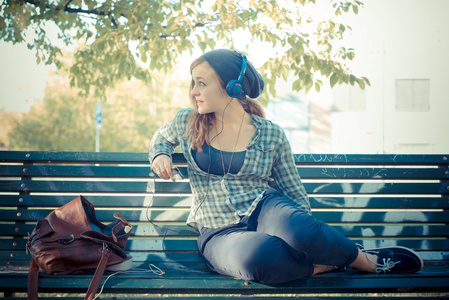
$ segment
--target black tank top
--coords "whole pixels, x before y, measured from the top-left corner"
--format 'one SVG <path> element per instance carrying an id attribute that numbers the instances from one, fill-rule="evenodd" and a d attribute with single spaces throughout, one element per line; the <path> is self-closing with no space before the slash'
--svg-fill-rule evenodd
<path id="1" fill-rule="evenodd" d="M 199 167 L 203 171 L 211 173 L 211 174 L 223 176 L 224 174 L 223 169 L 222 158 L 223 154 L 224 169 L 227 174 L 229 169 L 229 173 L 233 174 L 237 174 L 240 170 L 243 164 L 245 157 L 246 151 L 235 152 L 232 158 L 233 152 L 221 151 L 209 145 L 205 144 L 203 147 L 203 152 L 201 153 L 195 149 L 196 150 L 192 150 L 192 155 L 196 163 Z M 232 156 L 231 167 L 229 167 L 230 162 Z"/>

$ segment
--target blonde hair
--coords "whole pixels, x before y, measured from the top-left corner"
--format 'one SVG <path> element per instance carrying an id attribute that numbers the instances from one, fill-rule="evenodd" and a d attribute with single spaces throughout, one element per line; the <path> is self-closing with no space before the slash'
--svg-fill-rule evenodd
<path id="1" fill-rule="evenodd" d="M 193 111 L 186 129 L 185 135 L 192 145 L 192 149 L 202 152 L 202 147 L 207 141 L 209 128 L 215 119 L 215 113 L 199 114 L 195 98 L 192 95 L 192 90 L 194 86 L 193 78 L 190 85 L 189 93 L 190 101 Z M 241 95 L 238 99 L 246 112 L 250 114 L 254 114 L 265 119 L 265 113 L 263 107 L 254 99 L 250 98 L 245 95 Z M 192 74 L 193 69 L 198 65 L 202 63 L 208 63 L 202 56 L 193 61 L 190 67 L 190 73 Z M 217 73 L 216 75 L 225 94 L 226 84 Z"/>

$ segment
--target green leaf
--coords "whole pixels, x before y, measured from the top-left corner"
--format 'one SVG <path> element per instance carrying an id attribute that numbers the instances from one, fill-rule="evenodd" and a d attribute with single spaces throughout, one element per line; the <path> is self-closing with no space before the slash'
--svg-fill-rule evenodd
<path id="1" fill-rule="evenodd" d="M 308 92 L 313 86 L 313 81 L 310 75 L 308 74 L 306 75 L 305 84 L 306 92 Z"/>
<path id="2" fill-rule="evenodd" d="M 301 82 L 303 82 L 299 79 L 298 79 L 293 82 L 292 89 L 295 91 L 297 91 L 301 90 L 302 86 Z"/>
<path id="3" fill-rule="evenodd" d="M 146 63 L 148 59 L 146 52 L 144 52 L 146 51 L 142 52 L 141 59 L 143 63 Z"/>
<path id="4" fill-rule="evenodd" d="M 284 80 L 287 80 L 289 76 L 290 70 L 289 66 L 288 65 L 284 63 L 285 64 L 280 63 L 282 64 L 280 65 L 282 69 L 282 76 Z"/>
<path id="5" fill-rule="evenodd" d="M 365 84 L 364 80 L 357 78 L 356 81 L 361 89 L 364 90 L 365 88 Z"/>
<path id="6" fill-rule="evenodd" d="M 368 78 L 364 77 L 361 77 L 365 82 L 368 86 L 371 86 L 371 84 Z"/>
<path id="7" fill-rule="evenodd" d="M 269 91 L 270 95 L 273 95 L 271 96 L 276 97 L 276 93 L 275 82 L 274 83 L 271 79 L 269 83 L 269 84 L 268 88 L 269 86 Z"/>
<path id="8" fill-rule="evenodd" d="M 333 73 L 331 76 L 329 81 L 330 81 L 331 88 L 332 87 L 334 87 L 338 81 L 338 78 L 336 73 Z"/>
<path id="9" fill-rule="evenodd" d="M 349 81 L 351 85 L 355 85 L 353 84 L 355 83 L 357 78 L 353 75 L 351 73 L 350 78 L 350 80 Z"/>

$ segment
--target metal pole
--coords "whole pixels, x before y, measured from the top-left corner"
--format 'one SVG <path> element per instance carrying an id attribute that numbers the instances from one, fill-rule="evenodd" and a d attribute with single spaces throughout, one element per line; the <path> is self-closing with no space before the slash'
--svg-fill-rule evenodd
<path id="1" fill-rule="evenodd" d="M 97 126 L 96 131 L 96 140 L 95 151 L 98 152 L 100 151 L 100 130 Z"/>
<path id="2" fill-rule="evenodd" d="M 95 116 L 96 122 L 96 142 L 95 151 L 98 152 L 100 151 L 100 131 L 102 127 L 102 105 L 98 103 L 96 105 L 96 118 Z"/>

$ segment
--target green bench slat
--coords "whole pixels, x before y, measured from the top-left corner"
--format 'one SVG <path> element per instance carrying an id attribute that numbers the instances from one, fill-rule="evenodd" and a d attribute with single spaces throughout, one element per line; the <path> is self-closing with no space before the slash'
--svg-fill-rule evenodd
<path id="1" fill-rule="evenodd" d="M 351 238 L 351 239 L 367 248 L 398 246 L 410 247 L 409 248 L 422 251 L 443 251 L 446 260 L 449 256 L 449 240 L 445 238 L 435 239 L 429 239 L 421 240 L 417 238 L 413 239 L 407 238 L 388 239 L 390 238 Z M 135 239 L 131 238 L 128 242 L 125 249 L 132 252 L 136 251 L 151 256 L 156 252 L 159 253 L 163 253 L 163 251 L 177 251 L 170 254 L 168 255 L 178 257 L 178 253 L 197 251 L 197 244 L 195 240 L 173 240 L 165 239 L 153 240 L 149 238 L 141 239 Z M 0 250 L 10 251 L 25 252 L 27 239 L 0 239 Z M 180 254 L 180 258 L 183 258 L 185 255 Z"/>
<path id="2" fill-rule="evenodd" d="M 133 224 L 133 228 L 131 232 L 131 236 L 135 236 L 150 237 L 155 236 L 178 237 L 195 237 L 199 235 L 195 230 L 190 227 L 186 225 L 160 225 L 155 226 L 150 224 Z M 31 233 L 35 226 L 35 223 L 29 224 L 23 224 L 19 223 L 17 224 L 2 224 L 0 227 L 0 236 L 25 236 L 29 233 Z"/>
<path id="3" fill-rule="evenodd" d="M 129 239 L 126 246 L 126 250 L 139 251 L 198 251 L 196 238 L 195 240 L 178 240 L 162 239 L 158 240 L 146 239 Z M 180 255 L 182 257 L 186 255 Z"/>
<path id="4" fill-rule="evenodd" d="M 448 223 L 449 217 L 449 211 L 388 211 L 384 212 L 372 211 L 317 211 L 312 214 L 319 220 L 330 223 L 415 223 Z M 13 213 L 9 210 L 0 210 L 0 220 L 7 221 L 36 221 L 43 218 L 49 214 L 52 210 L 40 209 L 31 210 L 23 210 Z M 189 211 L 151 211 L 149 216 L 151 221 L 168 222 L 186 222 Z M 130 222 L 148 222 L 147 214 L 144 210 L 140 211 L 128 211 L 124 210 L 120 213 Z M 96 213 L 98 220 L 103 222 L 112 220 L 113 211 L 105 211 L 97 210 Z"/>
<path id="5" fill-rule="evenodd" d="M 121 178 L 125 177 L 134 178 L 147 178 L 154 175 L 151 170 L 150 166 L 113 166 L 71 166 L 49 165 L 30 165 L 26 166 L 20 165 L 4 165 L 0 176 L 10 176 L 55 177 L 87 177 L 91 178 L 104 177 L 108 177 Z M 330 179 L 334 178 L 351 179 L 374 179 L 378 178 L 389 179 L 449 179 L 449 173 L 443 168 L 418 168 L 389 168 L 385 167 L 373 168 L 335 168 L 331 167 L 325 168 L 311 168 L 298 166 L 298 174 L 304 179 Z M 179 167 L 180 170 L 184 177 L 188 178 L 187 167 Z"/>
<path id="6" fill-rule="evenodd" d="M 125 249 L 128 251 L 143 251 L 147 252 L 156 251 L 197 251 L 197 244 L 196 239 L 184 240 L 173 240 L 166 238 L 161 237 L 160 239 L 142 238 L 136 238 L 138 239 L 130 238 L 128 241 Z M 15 240 L 11 239 L 0 239 L 0 249 L 3 250 L 9 249 L 10 250 L 14 249 L 23 250 L 26 248 L 27 239 L 19 239 Z"/>
<path id="7" fill-rule="evenodd" d="M 390 168 L 386 167 L 372 168 L 335 168 L 331 167 L 325 168 L 314 168 L 298 167 L 297 170 L 302 179 L 330 179 L 334 178 L 343 179 L 374 179 L 378 178 L 387 179 L 448 179 L 449 175 L 444 168 L 418 168 L 420 169 L 412 168 Z"/>
<path id="8" fill-rule="evenodd" d="M 87 192 L 94 193 L 99 193 L 103 192 L 110 193 L 152 193 L 153 189 L 153 181 L 135 182 L 131 182 L 123 181 L 119 182 L 107 181 L 45 181 L 24 180 L 20 181 L 0 181 L 0 191 L 34 192 L 70 192 L 82 194 Z M 182 193 L 184 194 L 191 193 L 189 182 L 177 182 L 171 186 L 171 182 L 155 182 L 156 193 Z"/>
<path id="9" fill-rule="evenodd" d="M 109 196 L 93 196 L 87 195 L 84 197 L 96 207 L 132 207 L 137 208 L 141 207 L 145 208 L 149 206 L 154 207 L 182 207 L 189 208 L 192 200 L 190 196 L 169 195 L 163 196 L 149 194 L 142 196 L 123 195 Z M 19 205 L 27 207 L 29 206 L 33 206 L 46 207 L 44 206 L 58 207 L 68 203 L 76 197 L 72 195 L 31 195 L 24 194 L 20 195 L 0 195 L 0 206 L 11 206 L 15 207 Z"/>
<path id="10" fill-rule="evenodd" d="M 172 269 L 176 265 L 177 268 L 181 268 L 181 266 L 190 270 L 207 269 L 206 265 L 202 258 L 197 251 L 193 252 L 165 252 L 167 253 L 159 252 L 132 252 L 128 251 L 127 253 L 133 257 L 133 268 L 148 268 L 149 263 L 156 265 L 160 268 L 168 268 Z M 15 270 L 26 269 L 29 267 L 31 256 L 30 254 L 26 254 L 25 251 L 6 251 L 0 250 L 0 264 L 3 266 L 7 266 L 11 271 Z M 427 252 L 417 250 L 425 261 L 426 266 L 435 265 L 435 261 L 428 260 L 427 257 L 433 256 Z M 441 256 L 439 256 L 437 260 L 442 260 Z"/>
<path id="11" fill-rule="evenodd" d="M 341 196 L 331 196 L 315 197 L 311 196 L 309 198 L 312 208 L 349 208 L 358 209 L 362 208 L 371 209 L 408 209 L 406 208 L 413 209 L 445 209 L 449 208 L 449 198 L 447 197 L 442 198 L 420 197 L 361 197 L 349 196 L 345 197 Z"/>
<path id="12" fill-rule="evenodd" d="M 199 264 L 203 264 L 204 262 L 202 258 L 195 248 L 192 252 L 158 252 L 152 251 L 150 256 L 148 252 L 129 252 L 133 258 L 133 262 L 155 262 L 159 263 L 168 262 L 175 262 L 179 263 L 181 262 L 193 264 L 194 263 Z M 18 264 L 25 264 L 30 261 L 31 255 L 26 253 L 25 251 L 17 251 L 0 250 L 0 261 L 14 261 L 14 265 L 18 267 Z"/>
<path id="13" fill-rule="evenodd" d="M 36 221 L 45 217 L 53 210 L 35 209 L 37 210 L 24 210 L 20 211 L 20 216 L 16 213 L 12 213 L 8 210 L 0 210 L 0 220 L 7 221 Z M 170 211 L 169 213 L 165 213 L 165 211 L 149 211 L 150 221 L 169 222 L 185 222 L 187 219 L 188 211 Z M 147 214 L 145 210 L 133 211 L 123 210 L 119 212 L 130 222 L 148 222 Z M 96 210 L 96 216 L 99 221 L 104 222 L 112 220 L 112 216 L 115 211 L 106 211 Z"/>
<path id="14" fill-rule="evenodd" d="M 97 193 L 152 193 L 153 189 L 153 181 L 146 182 L 96 181 L 50 181 L 30 180 L 12 181 L 7 181 L 0 181 L 0 191 L 33 192 L 58 192 Z M 304 182 L 304 186 L 309 194 L 333 194 L 337 193 L 346 194 L 443 194 L 449 194 L 449 182 L 429 183 L 425 183 L 417 182 L 413 184 L 405 183 L 398 183 L 370 182 L 356 183 L 352 182 L 344 183 L 333 183 L 329 182 L 319 183 Z M 190 186 L 188 182 L 159 182 L 155 184 L 156 193 L 180 193 L 185 194 L 190 193 Z"/>
<path id="15" fill-rule="evenodd" d="M 160 257 L 156 255 L 160 253 L 153 252 L 150 256 L 147 253 L 146 257 L 139 255 L 139 252 L 128 252 L 133 258 L 133 268 L 136 269 L 148 269 L 148 265 L 151 263 L 162 269 L 185 269 L 194 272 L 197 270 L 207 271 L 207 266 L 197 252 L 189 253 L 178 253 L 170 252 L 170 256 Z M 0 258 L 0 264 L 7 267 L 12 271 L 23 270 L 29 267 L 31 256 L 23 253 L 20 255 L 20 260 L 18 257 L 13 260 L 9 257 L 10 253 L 1 254 L 4 251 L 0 251 L 0 256 L 6 256 L 6 259 Z M 427 263 L 427 267 L 435 264 L 431 262 Z M 421 252 L 421 254 L 425 259 L 425 252 Z M 1 270 L 0 271 L 0 278 L 1 276 Z"/>
<path id="16" fill-rule="evenodd" d="M 412 183 L 414 184 L 406 183 L 389 183 L 377 182 L 351 183 L 353 182 L 346 183 L 304 183 L 304 186 L 309 194 L 333 194 L 337 193 L 348 194 L 433 194 L 438 193 L 436 194 L 448 193 L 449 182 L 431 183 Z"/>
<path id="17" fill-rule="evenodd" d="M 149 263 L 156 265 L 157 263 L 158 268 L 166 270 L 167 269 L 179 269 L 190 270 L 194 272 L 199 269 L 206 271 L 207 265 L 202 261 L 195 262 L 171 261 L 165 260 L 167 261 L 154 261 L 149 260 L 145 261 L 133 261 L 133 269 L 148 269 Z M 8 264 L 11 268 L 10 267 L 11 271 L 19 270 L 28 269 L 30 262 L 30 256 L 27 258 L 13 261 L 0 259 L 0 264 L 4 265 Z M 2 270 L 0 270 L 0 279 L 1 277 Z M 187 255 L 182 253 L 179 255 Z M 150 258 L 153 258 L 152 254 Z"/>
<path id="18" fill-rule="evenodd" d="M 407 247 L 412 249 L 426 251 L 449 251 L 449 239 L 444 238 L 436 239 L 427 239 L 423 240 L 418 237 L 414 239 L 406 238 L 362 238 L 356 237 L 351 239 L 367 248 L 369 248 L 399 246 Z M 195 240 L 171 240 L 167 239 L 162 242 L 162 240 L 157 241 L 153 240 L 139 239 L 131 239 L 125 250 L 130 251 L 197 251 L 197 244 Z M 449 252 L 446 255 L 446 260 L 449 256 Z"/>
<path id="19" fill-rule="evenodd" d="M 449 219 L 449 211 L 422 212 L 418 211 L 402 211 L 380 212 L 363 212 L 351 211 L 345 212 L 337 211 L 331 212 L 317 211 L 312 214 L 319 220 L 329 223 L 406 223 L 447 223 Z"/>
<path id="20" fill-rule="evenodd" d="M 432 165 L 447 164 L 449 159 L 448 155 L 440 155 L 436 154 L 424 155 L 407 155 L 385 154 L 372 154 L 374 155 L 366 154 L 293 154 L 296 163 L 312 165 L 342 165 L 340 164 L 349 165 L 394 165 L 398 166 L 403 165 Z"/>
<path id="21" fill-rule="evenodd" d="M 77 162 L 81 161 L 86 162 L 101 162 L 122 163 L 120 162 L 135 163 L 148 162 L 148 154 L 144 153 L 107 152 L 63 152 L 41 151 L 0 151 L 0 162 L 49 162 L 53 161 L 70 162 Z"/>
<path id="22" fill-rule="evenodd" d="M 375 164 L 386 165 L 430 165 L 447 164 L 449 159 L 448 155 L 433 154 L 421 155 L 370 154 L 294 154 L 295 162 L 305 164 L 312 164 L 329 165 L 344 164 L 371 165 Z M 76 162 L 80 161 L 98 163 L 148 163 L 148 153 L 106 152 L 62 152 L 40 151 L 0 151 L 0 162 L 44 162 L 53 161 Z M 185 162 L 183 155 L 176 152 L 173 156 L 174 163 Z"/>
<path id="23" fill-rule="evenodd" d="M 21 165 L 6 165 L 2 171 L 1 176 L 21 176 L 44 177 L 86 177 L 90 178 L 103 177 L 116 177 L 120 178 L 124 177 L 137 178 L 148 178 L 150 174 L 151 170 L 150 166 L 119 166 L 121 167 L 113 166 L 75 166 L 41 165 L 31 165 L 27 166 Z"/>
<path id="24" fill-rule="evenodd" d="M 349 196 L 345 197 L 339 196 L 308 197 L 313 208 L 362 208 L 373 209 L 377 208 L 384 209 L 390 208 L 395 209 L 403 209 L 405 208 L 418 209 L 422 208 L 427 209 L 431 208 L 436 209 L 445 209 L 449 208 L 449 197 L 440 198 L 424 197 L 363 197 Z M 166 195 L 168 196 L 150 195 L 139 196 L 124 195 L 108 196 L 85 196 L 96 208 L 107 207 L 116 207 L 137 208 L 141 207 L 145 208 L 149 206 L 154 207 L 170 207 L 189 208 L 192 200 L 190 196 Z M 0 206 L 7 207 L 16 207 L 20 205 L 25 207 L 34 206 L 43 207 L 47 206 L 52 207 L 59 207 L 73 200 L 77 196 L 57 195 L 0 195 Z"/>
<path id="25" fill-rule="evenodd" d="M 55 161 L 69 163 L 90 162 L 95 164 L 100 163 L 122 163 L 137 164 L 148 163 L 148 153 L 142 153 L 112 152 L 63 152 L 41 151 L 0 151 L 0 162 L 12 163 L 16 162 L 27 163 L 46 163 Z M 183 155 L 179 153 L 175 153 L 172 160 L 176 163 L 181 162 L 185 162 Z"/>
<path id="26" fill-rule="evenodd" d="M 430 237 L 438 237 L 449 238 L 449 226 L 447 225 L 442 226 L 422 225 L 417 226 L 401 225 L 379 226 L 366 226 L 362 225 L 358 226 L 354 226 L 334 226 L 336 229 L 346 236 L 351 237 L 370 237 L 377 238 L 382 237 L 386 238 L 388 237 L 393 238 L 397 237 L 398 238 L 407 237 L 414 238 L 419 237 L 423 238 Z"/>
<path id="27" fill-rule="evenodd" d="M 152 252 L 150 258 L 147 252 L 129 252 L 132 256 L 134 262 L 146 262 L 148 261 L 161 263 L 166 262 L 179 262 L 203 264 L 204 262 L 203 258 L 200 255 L 196 249 L 192 252 L 187 252 L 189 253 L 183 252 Z"/>
<path id="28" fill-rule="evenodd" d="M 377 226 L 365 225 L 361 224 L 347 225 L 332 224 L 332 226 L 346 236 L 353 237 L 418 237 L 422 238 L 427 237 L 442 237 L 449 238 L 449 225 L 397 225 Z M 142 224 L 134 225 L 131 236 L 140 237 L 153 237 L 162 236 L 171 238 L 174 237 L 194 237 L 198 236 L 197 232 L 186 225 L 166 225 L 158 226 Z M 25 236 L 34 229 L 35 224 L 3 224 L 0 228 L 0 236 Z"/>
<path id="29" fill-rule="evenodd" d="M 192 272 L 186 276 L 186 270 L 166 270 L 166 274 L 160 277 L 154 274 L 137 275 L 127 274 L 119 274 L 110 278 L 105 287 L 105 292 L 124 293 L 145 293 L 166 294 L 172 292 L 183 294 L 214 294 L 235 294 L 235 293 L 252 295 L 254 293 L 279 294 L 284 293 L 290 294 L 313 293 L 322 294 L 324 286 L 327 292 L 341 293 L 348 290 L 358 293 L 363 293 L 387 291 L 391 292 L 408 291 L 418 292 L 423 291 L 437 292 L 445 289 L 449 283 L 449 276 L 443 276 L 436 278 L 434 269 L 429 268 L 429 272 L 422 272 L 418 274 L 402 275 L 360 274 L 350 271 L 324 275 L 307 279 L 301 279 L 289 284 L 273 286 L 265 285 L 252 282 L 247 285 L 245 280 L 238 279 L 206 272 Z M 42 275 L 39 282 L 39 286 L 43 292 L 49 291 L 56 292 L 73 289 L 85 293 L 92 275 L 70 275 L 64 276 Z M 19 274 L 6 277 L 1 281 L 0 287 L 13 288 L 21 288 L 26 287 L 26 278 Z M 441 267 L 437 270 L 442 273 L 447 268 Z M 358 280 L 351 280 L 356 274 Z"/>

